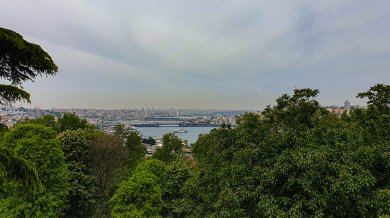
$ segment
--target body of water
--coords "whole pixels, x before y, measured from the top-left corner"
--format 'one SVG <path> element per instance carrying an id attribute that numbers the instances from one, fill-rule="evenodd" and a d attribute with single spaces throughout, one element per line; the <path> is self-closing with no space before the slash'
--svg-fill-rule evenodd
<path id="1" fill-rule="evenodd" d="M 213 129 L 217 127 L 185 127 L 184 129 L 188 131 L 189 132 L 183 133 L 175 133 L 177 136 L 183 140 L 187 140 L 189 144 L 195 143 L 198 138 L 199 134 L 206 134 L 208 133 Z M 141 133 L 143 138 L 153 137 L 154 138 L 162 138 L 163 134 L 174 132 L 174 130 L 181 128 L 179 127 L 137 127 L 137 130 Z"/>

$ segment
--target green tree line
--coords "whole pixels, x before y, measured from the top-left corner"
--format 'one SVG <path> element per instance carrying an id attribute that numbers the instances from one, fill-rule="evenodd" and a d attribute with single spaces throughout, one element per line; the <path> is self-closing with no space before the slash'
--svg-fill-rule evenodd
<path id="1" fill-rule="evenodd" d="M 295 89 L 292 95 L 283 95 L 276 99 L 275 106 L 268 106 L 260 113 L 247 113 L 237 118 L 239 124 L 234 128 L 227 126 L 213 130 L 208 134 L 201 135 L 192 148 L 192 157 L 188 158 L 183 154 L 187 147 L 173 134 L 165 135 L 163 139 L 164 146 L 157 149 L 148 166 L 137 168 L 135 173 L 126 182 L 121 185 L 111 200 L 113 217 L 384 217 L 390 214 L 390 104 L 390 85 L 377 84 L 365 92 L 359 93 L 356 97 L 368 99 L 366 108 L 357 108 L 340 115 L 332 113 L 322 108 L 316 98 L 320 91 L 313 89 Z"/>

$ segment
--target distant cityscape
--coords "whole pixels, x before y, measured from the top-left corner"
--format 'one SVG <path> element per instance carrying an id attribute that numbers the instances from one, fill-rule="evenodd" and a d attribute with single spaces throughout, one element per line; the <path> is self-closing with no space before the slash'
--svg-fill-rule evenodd
<path id="1" fill-rule="evenodd" d="M 338 106 L 334 105 L 324 107 L 324 108 L 333 113 L 341 115 L 341 114 L 346 113 L 350 113 L 348 112 L 352 109 L 359 108 L 364 108 L 363 106 L 357 105 L 352 106 L 350 102 L 347 99 L 342 106 Z"/>
<path id="2" fill-rule="evenodd" d="M 255 112 L 257 111 L 243 110 L 232 111 L 230 110 L 202 110 L 180 109 L 156 109 L 152 108 L 130 109 L 111 110 L 95 109 L 44 109 L 38 108 L 10 107 L 2 107 L 0 111 L 1 121 L 3 123 L 10 127 L 24 119 L 33 118 L 50 114 L 57 117 L 65 113 L 73 113 L 86 120 L 90 123 L 97 126 L 98 129 L 106 130 L 108 131 L 116 125 L 119 124 L 123 124 L 130 127 L 148 127 L 171 126 L 189 127 L 196 126 L 220 126 L 224 124 L 236 125 L 236 121 L 235 117 L 247 112 Z"/>
<path id="3" fill-rule="evenodd" d="M 90 123 L 97 126 L 97 128 L 108 132 L 112 130 L 115 125 L 120 124 L 130 127 L 159 127 L 168 126 L 191 127 L 217 127 L 224 124 L 236 126 L 236 117 L 247 112 L 261 113 L 260 111 L 246 110 L 205 110 L 177 109 L 173 108 L 169 109 L 158 109 L 152 108 L 130 109 L 107 110 L 99 109 L 51 109 L 15 107 L 2 107 L 0 111 L 1 122 L 10 127 L 24 119 L 33 118 L 50 114 L 57 117 L 65 113 L 73 113 L 86 120 Z M 352 108 L 359 108 L 362 106 L 352 106 L 347 99 L 342 107 L 334 105 L 323 107 L 329 111 L 338 114 L 348 113 Z"/>

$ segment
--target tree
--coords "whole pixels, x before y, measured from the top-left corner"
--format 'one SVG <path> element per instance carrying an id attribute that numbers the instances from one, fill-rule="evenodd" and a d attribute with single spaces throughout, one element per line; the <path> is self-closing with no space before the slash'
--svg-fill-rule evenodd
<path id="1" fill-rule="evenodd" d="M 90 151 L 92 172 L 95 178 L 95 185 L 97 189 L 97 194 L 99 201 L 99 213 L 105 214 L 109 214 L 110 207 L 109 209 L 108 201 L 112 196 L 121 181 L 117 179 L 121 170 L 122 170 L 128 157 L 128 153 L 127 148 L 123 146 L 122 142 L 118 137 L 110 135 L 104 133 L 100 133 L 95 135 L 93 139 L 90 147 Z"/>
<path id="2" fill-rule="evenodd" d="M 112 217 L 161 217 L 161 212 L 163 207 L 162 196 L 163 192 L 161 188 L 162 179 L 165 169 L 165 164 L 158 160 L 152 159 L 150 160 L 146 160 L 138 165 L 131 177 L 126 181 L 122 183 L 110 201 L 110 203 L 113 207 L 112 212 Z"/>
<path id="3" fill-rule="evenodd" d="M 183 142 L 178 136 L 173 133 L 169 133 L 164 135 L 162 140 L 163 142 L 163 147 L 159 148 L 157 148 L 155 154 L 152 156 L 157 159 L 158 159 L 167 163 L 169 163 L 173 161 L 184 157 L 184 153 L 183 150 L 184 146 Z"/>
<path id="4" fill-rule="evenodd" d="M 96 193 L 94 183 L 95 178 L 92 174 L 90 163 L 91 159 L 90 152 L 92 140 L 94 135 L 94 131 L 89 129 L 79 129 L 75 130 L 68 130 L 59 134 L 56 138 L 60 141 L 60 145 L 64 153 L 66 163 L 69 173 L 69 179 L 70 185 L 68 205 L 65 212 L 66 216 L 85 217 L 92 215 L 94 211 L 94 207 L 96 206 Z"/>
<path id="5" fill-rule="evenodd" d="M 128 171 L 125 175 L 128 176 L 131 171 L 142 161 L 145 156 L 146 152 L 146 149 L 144 145 L 142 145 L 142 137 L 141 137 L 139 132 L 135 131 L 131 131 L 127 136 L 125 146 L 128 152 L 128 157 L 126 163 L 126 167 Z"/>
<path id="6" fill-rule="evenodd" d="M 157 180 L 160 182 L 162 179 L 164 175 L 166 169 L 166 165 L 161 161 L 156 159 L 149 159 L 147 160 L 146 160 L 137 165 L 135 172 L 145 171 L 151 173 L 156 176 Z"/>
<path id="7" fill-rule="evenodd" d="M 87 120 L 83 119 L 82 119 L 75 114 L 73 113 L 65 113 L 58 117 L 58 121 L 52 114 L 47 114 L 43 116 L 39 117 L 25 119 L 20 122 L 22 124 L 36 124 L 48 127 L 52 129 L 57 131 L 59 133 L 64 132 L 68 130 L 87 129 L 95 129 L 95 127 L 87 122 Z"/>
<path id="8" fill-rule="evenodd" d="M 125 160 L 122 166 L 119 170 L 114 179 L 110 190 L 113 192 L 123 182 L 128 180 L 133 175 L 134 171 L 139 164 L 143 161 L 146 153 L 146 149 L 144 145 L 142 145 L 141 141 L 142 137 L 140 135 L 138 131 L 132 131 L 128 133 L 125 141 L 125 145 L 121 148 L 125 150 L 121 155 L 126 155 Z M 120 138 L 116 135 L 117 139 Z"/>
<path id="9" fill-rule="evenodd" d="M 126 136 L 126 146 L 131 148 L 141 144 L 142 140 L 142 138 L 139 132 L 135 131 L 131 131 L 133 132 L 129 132 Z"/>
<path id="10" fill-rule="evenodd" d="M 130 132 L 130 130 L 123 124 L 117 124 L 114 128 L 114 135 L 118 137 L 122 140 L 123 144 L 126 142 L 126 139 Z"/>
<path id="11" fill-rule="evenodd" d="M 0 160 L 1 158 L 0 167 L 0 178 L 4 178 L 10 180 L 14 180 L 24 184 L 24 187 L 29 189 L 29 191 L 35 191 L 42 192 L 42 185 L 39 179 L 38 174 L 34 165 L 29 161 L 23 158 L 18 156 L 15 152 L 1 145 L 0 148 Z"/>
<path id="12" fill-rule="evenodd" d="M 376 84 L 367 91 L 358 94 L 357 98 L 367 98 L 367 109 L 358 109 L 352 110 L 350 118 L 352 122 L 358 124 L 363 130 L 362 134 L 367 148 L 373 151 L 375 159 L 371 164 L 370 170 L 376 179 L 376 188 L 380 190 L 380 195 L 384 202 L 388 203 L 387 206 L 380 207 L 384 214 L 390 214 L 389 202 L 390 196 L 390 128 L 390 85 Z M 383 200 L 387 198 L 387 201 Z"/>
<path id="13" fill-rule="evenodd" d="M 374 110 L 380 112 L 384 114 L 389 114 L 390 112 L 390 85 L 378 84 L 376 84 L 376 85 L 372 87 L 366 92 L 359 93 L 357 96 L 359 98 L 368 98 L 368 102 L 367 102 L 369 110 Z"/>
<path id="14" fill-rule="evenodd" d="M 275 127 L 275 131 L 281 131 L 286 128 L 298 130 L 314 127 L 320 116 L 329 113 L 324 109 L 323 109 L 315 99 L 319 93 L 319 90 L 315 89 L 295 89 L 293 96 L 285 94 L 280 97 L 276 99 L 277 105 L 273 106 L 274 107 L 268 106 L 266 107 L 263 113 L 264 117 L 264 121 L 271 125 L 271 124 L 278 128 L 277 130 Z"/>
<path id="15" fill-rule="evenodd" d="M 22 83 L 28 80 L 32 81 L 39 75 L 54 75 L 59 70 L 49 55 L 38 45 L 25 41 L 22 36 L 15 32 L 4 28 L 0 28 L 0 78 L 10 81 L 12 85 L 0 85 L 0 104 L 8 104 L 22 100 L 30 102 L 30 95 L 25 91 L 16 86 Z"/>
<path id="16" fill-rule="evenodd" d="M 185 206 L 182 205 L 183 203 L 182 199 L 184 198 L 184 194 L 183 189 L 184 185 L 189 178 L 191 178 L 191 170 L 187 163 L 183 160 L 180 160 L 173 162 L 166 167 L 163 175 L 162 184 L 162 189 L 163 193 L 162 197 L 164 205 L 162 213 L 163 217 L 184 217 L 185 210 Z"/>
<path id="17" fill-rule="evenodd" d="M 146 171 L 140 171 L 142 172 L 137 172 L 127 181 L 122 184 L 113 197 L 109 202 L 113 205 L 112 214 L 113 217 L 127 217 L 131 218 L 154 217 L 161 217 L 160 213 L 162 209 L 162 191 L 157 179 L 156 176 Z"/>
<path id="18" fill-rule="evenodd" d="M 378 84 L 370 88 L 367 92 L 358 93 L 357 98 L 368 98 L 366 110 L 362 109 L 357 109 L 352 111 L 352 118 L 362 126 L 366 129 L 366 140 L 370 143 L 374 144 L 387 142 L 390 141 L 390 85 Z"/>
<path id="19" fill-rule="evenodd" d="M 46 115 L 39 117 L 32 118 L 28 118 L 24 120 L 21 121 L 20 124 L 35 124 L 44 126 L 50 128 L 54 130 L 57 130 L 58 128 L 58 124 L 56 121 L 54 116 L 50 114 L 46 114 Z"/>
<path id="20" fill-rule="evenodd" d="M 62 215 L 67 203 L 68 192 L 69 188 L 68 173 L 64 160 L 64 155 L 56 138 L 56 132 L 48 128 L 37 125 L 27 124 L 25 125 L 19 125 L 6 133 L 1 142 L 2 145 L 7 147 L 12 150 L 21 157 L 33 163 L 36 167 L 43 186 L 43 192 L 34 194 L 27 193 L 21 189 L 19 183 L 11 181 L 3 183 L 1 188 L 3 193 L 0 205 L 0 216 L 5 217 L 58 217 Z"/>
<path id="21" fill-rule="evenodd" d="M 67 130 L 73 130 L 89 128 L 93 129 L 94 127 L 88 123 L 85 119 L 82 119 L 75 114 L 73 113 L 66 113 L 64 114 L 58 118 L 58 125 L 57 123 L 58 132 L 63 132 Z"/>
<path id="22" fill-rule="evenodd" d="M 38 45 L 25 41 L 21 35 L 13 31 L 6 29 L 0 27 L 0 78 L 10 81 L 11 85 L 0 84 L 0 105 L 9 105 L 17 101 L 21 101 L 30 102 L 30 94 L 19 87 L 22 83 L 28 80 L 32 81 L 39 75 L 53 75 L 59 70 L 49 55 Z M 22 159 L 11 154 L 8 150 L 3 148 L 0 155 L 8 158 L 0 158 L 0 165 L 5 167 L 2 171 L 9 175 L 15 175 L 8 178 L 26 179 L 24 183 L 32 188 L 40 186 L 40 182 L 36 172 L 29 162 Z M 19 171 L 17 172 L 9 167 L 11 162 L 12 165 L 19 166 Z"/>
<path id="23" fill-rule="evenodd" d="M 237 128 L 220 128 L 200 137 L 193 147 L 193 155 L 197 163 L 195 173 L 185 184 L 183 188 L 184 197 L 181 206 L 184 215 L 199 217 L 309 217 L 315 216 L 336 217 L 371 217 L 389 213 L 388 206 L 390 202 L 389 193 L 382 183 L 389 170 L 378 163 L 385 163 L 385 155 L 388 161 L 389 147 L 387 142 L 387 150 L 382 147 L 383 153 L 378 152 L 377 146 L 366 144 L 364 128 L 356 122 L 325 112 L 314 98 L 319 92 L 315 90 L 305 89 L 295 90 L 293 96 L 284 95 L 277 99 L 277 104 L 272 107 L 268 106 L 262 115 L 248 113 L 239 118 Z"/>
<path id="24" fill-rule="evenodd" d="M 156 145 L 156 140 L 154 138 L 150 137 L 142 139 L 142 143 L 144 143 L 152 145 Z"/>

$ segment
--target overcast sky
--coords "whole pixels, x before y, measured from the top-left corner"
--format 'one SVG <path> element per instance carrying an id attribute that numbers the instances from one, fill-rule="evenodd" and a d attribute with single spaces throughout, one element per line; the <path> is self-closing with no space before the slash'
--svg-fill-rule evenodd
<path id="1" fill-rule="evenodd" d="M 356 93 L 366 90 L 376 83 L 390 84 L 390 0 L 260 0 L 254 1 L 222 0 L 218 1 L 208 0 L 87 0 L 0 0 L 0 26 L 20 33 L 27 40 L 40 45 L 51 55 L 60 69 L 57 76 L 38 79 L 33 83 L 25 83 L 24 88 L 32 94 L 32 105 L 47 108 L 133 108 L 141 107 L 178 108 L 262 109 L 284 93 L 291 93 L 294 88 L 320 88 L 319 102 L 324 105 L 342 105 L 346 98 L 354 104 L 363 104 L 360 100 L 355 99 Z"/>

